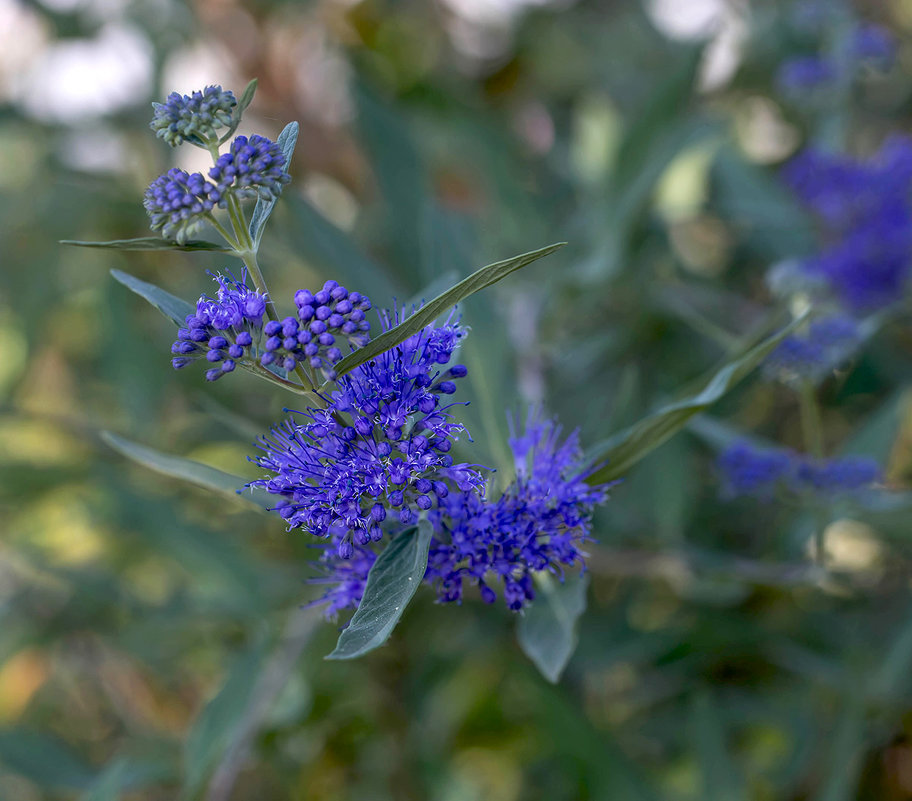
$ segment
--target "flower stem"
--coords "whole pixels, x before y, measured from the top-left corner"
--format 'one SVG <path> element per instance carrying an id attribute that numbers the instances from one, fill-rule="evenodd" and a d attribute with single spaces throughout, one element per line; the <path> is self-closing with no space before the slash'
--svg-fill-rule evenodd
<path id="1" fill-rule="evenodd" d="M 824 455 L 824 439 L 821 413 L 814 384 L 809 380 L 803 379 L 798 387 L 801 422 L 806 451 L 815 459 L 822 459 Z M 821 568 L 825 568 L 825 530 L 829 520 L 826 510 L 820 504 L 815 504 L 814 555 L 816 564 Z"/>

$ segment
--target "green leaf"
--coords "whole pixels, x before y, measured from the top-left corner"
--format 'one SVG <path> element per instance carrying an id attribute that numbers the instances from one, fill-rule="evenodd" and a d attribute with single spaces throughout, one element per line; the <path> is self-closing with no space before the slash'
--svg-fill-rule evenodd
<path id="1" fill-rule="evenodd" d="M 610 440 L 608 444 L 597 454 L 594 461 L 606 461 L 605 465 L 591 474 L 587 480 L 593 484 L 602 483 L 620 478 L 637 462 L 676 433 L 695 415 L 710 407 L 758 367 L 780 342 L 797 328 L 805 318 L 801 315 L 777 333 L 763 341 L 723 367 L 716 373 L 701 392 L 694 396 L 669 405 L 640 421 Z"/>
<path id="2" fill-rule="evenodd" d="M 263 233 L 264 226 L 276 204 L 278 196 L 270 200 L 258 199 L 253 212 L 249 226 L 249 234 L 254 243 L 254 248 L 259 246 Z M 299 123 L 291 122 L 283 130 L 277 139 L 277 143 L 284 153 L 286 160 L 283 170 L 288 173 L 299 131 Z"/>
<path id="3" fill-rule="evenodd" d="M 243 91 L 237 102 L 235 113 L 239 118 L 251 103 L 254 97 L 258 85 L 258 81 L 255 77 L 247 85 Z"/>
<path id="4" fill-rule="evenodd" d="M 145 299 L 179 326 L 183 326 L 186 316 L 195 312 L 195 307 L 186 301 L 171 294 L 151 283 L 146 282 L 120 270 L 112 269 L 111 274 L 117 281 Z"/>
<path id="5" fill-rule="evenodd" d="M 129 440 L 107 431 L 103 431 L 100 436 L 109 446 L 123 455 L 159 473 L 186 481 L 195 485 L 236 499 L 241 498 L 263 510 L 271 509 L 276 505 L 270 495 L 262 490 L 254 488 L 238 493 L 246 482 L 243 478 L 185 458 L 167 454 Z"/>
<path id="6" fill-rule="evenodd" d="M 402 532 L 384 549 L 369 572 L 363 598 L 348 627 L 341 633 L 335 649 L 325 659 L 354 659 L 380 646 L 387 640 L 424 577 L 432 531 L 431 523 L 421 519 L 417 527 Z"/>
<path id="7" fill-rule="evenodd" d="M 708 693 L 698 693 L 694 699 L 691 711 L 691 730 L 701 770 L 703 785 L 702 801 L 742 801 L 745 797 L 744 784 L 739 771 L 727 747 L 725 727 L 719 711 Z"/>
<path id="8" fill-rule="evenodd" d="M 336 365 L 336 372 L 340 377 L 373 358 L 389 350 L 429 324 L 444 311 L 473 294 L 496 283 L 511 273 L 563 247 L 567 243 L 556 243 L 543 248 L 483 267 L 426 304 L 400 324 L 370 341 L 366 346 L 351 353 Z"/>
<path id="9" fill-rule="evenodd" d="M 219 692 L 205 706 L 194 723 L 187 738 L 184 751 L 184 797 L 194 798 L 203 787 L 227 747 L 231 744 L 234 734 L 248 707 L 257 678 L 261 671 L 266 653 L 265 643 L 255 646 L 236 660 Z"/>
<path id="10" fill-rule="evenodd" d="M 519 620 L 517 631 L 518 640 L 522 649 L 548 681 L 556 684 L 577 646 L 576 623 L 586 607 L 587 575 L 567 577 L 561 583 L 548 574 L 544 574 L 537 578 L 535 599 Z"/>
<path id="11" fill-rule="evenodd" d="M 126 783 L 128 764 L 122 760 L 115 760 L 105 768 L 81 799 L 81 801 L 118 801 Z"/>
<path id="12" fill-rule="evenodd" d="M 794 258 L 813 251 L 817 244 L 814 229 L 807 212 L 797 200 L 794 194 L 769 169 L 761 168 L 746 161 L 733 146 L 719 150 L 711 169 L 715 193 L 715 204 L 720 215 L 740 229 L 741 237 L 751 249 L 770 259 Z"/>
<path id="13" fill-rule="evenodd" d="M 191 240 L 181 243 L 155 237 L 142 237 L 132 239 L 100 241 L 59 240 L 60 244 L 82 247 L 99 248 L 132 251 L 176 251 L 195 252 L 200 251 L 231 252 L 230 248 L 224 245 L 201 240 Z"/>
<path id="14" fill-rule="evenodd" d="M 0 763 L 13 772 L 23 776 L 44 788 L 52 788 L 86 790 L 95 779 L 95 771 L 63 741 L 50 735 L 18 728 L 0 729 Z"/>

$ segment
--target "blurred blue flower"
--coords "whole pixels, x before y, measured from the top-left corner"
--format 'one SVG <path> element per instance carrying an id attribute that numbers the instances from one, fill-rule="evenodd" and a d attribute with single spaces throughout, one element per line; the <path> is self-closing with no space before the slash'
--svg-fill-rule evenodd
<path id="1" fill-rule="evenodd" d="M 872 159 L 863 161 L 808 148 L 792 160 L 783 171 L 785 179 L 799 197 L 818 217 L 822 225 L 824 244 L 820 253 L 805 260 L 803 266 L 808 273 L 823 278 L 832 292 L 848 310 L 858 313 L 878 309 L 900 300 L 909 280 L 912 249 L 912 140 L 893 136 Z"/>
<path id="2" fill-rule="evenodd" d="M 721 474 L 723 485 L 723 494 L 728 497 L 751 495 L 762 497 L 770 497 L 778 486 L 792 473 L 794 456 L 792 452 L 781 449 L 757 447 L 745 441 L 737 441 L 727 448 L 718 458 L 718 468 Z"/>
<path id="3" fill-rule="evenodd" d="M 893 61 L 896 54 L 896 40 L 892 33 L 884 27 L 873 23 L 863 23 L 858 26 L 853 33 L 851 43 L 851 53 L 857 60 L 869 61 L 880 67 L 888 67 Z"/>
<path id="4" fill-rule="evenodd" d="M 763 370 L 769 375 L 787 383 L 808 379 L 816 383 L 822 380 L 856 351 L 862 340 L 860 326 L 854 318 L 844 314 L 835 314 L 812 321 L 804 333 L 788 337 L 769 355 Z"/>
<path id="5" fill-rule="evenodd" d="M 798 465 L 795 480 L 796 488 L 821 493 L 830 493 L 849 492 L 869 487 L 882 478 L 882 471 L 876 461 L 867 457 L 858 457 L 851 456 L 827 460 L 802 459 Z"/>
<path id="6" fill-rule="evenodd" d="M 822 56 L 814 55 L 806 55 L 792 58 L 785 61 L 779 67 L 776 78 L 777 87 L 785 94 L 799 97 L 803 97 L 809 92 L 832 86 L 837 78 L 837 71 L 830 61 Z"/>
<path id="7" fill-rule="evenodd" d="M 768 499 L 778 490 L 802 494 L 848 493 L 869 488 L 881 478 L 882 472 L 876 461 L 867 457 L 848 456 L 829 459 L 817 459 L 782 448 L 761 448 L 744 441 L 736 441 L 720 455 L 717 465 L 722 479 L 723 495 L 727 497 L 748 496 Z"/>
<path id="8" fill-rule="evenodd" d="M 154 114 L 150 126 L 157 136 L 163 139 L 173 147 L 185 142 L 203 145 L 217 142 L 219 129 L 230 126 L 237 103 L 232 92 L 224 90 L 219 86 L 207 86 L 201 91 L 195 91 L 190 95 L 182 95 L 177 92 L 171 93 L 164 104 L 153 103 Z"/>

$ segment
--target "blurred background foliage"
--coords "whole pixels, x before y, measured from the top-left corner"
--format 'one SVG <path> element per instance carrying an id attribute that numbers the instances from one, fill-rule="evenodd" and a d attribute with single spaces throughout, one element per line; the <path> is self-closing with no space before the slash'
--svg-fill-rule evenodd
<path id="1" fill-rule="evenodd" d="M 635 468 L 596 519 L 589 604 L 576 653 L 560 685 L 546 683 L 517 648 L 511 614 L 476 602 L 439 607 L 422 588 L 387 647 L 353 663 L 324 662 L 338 631 L 298 605 L 315 597 L 307 535 L 285 535 L 280 521 L 127 463 L 98 439 L 103 428 L 250 478 L 251 443 L 287 402 L 246 374 L 206 387 L 194 371 L 175 373 L 169 365 L 172 326 L 107 274 L 122 268 L 191 300 L 211 287 L 204 270 L 233 266 L 217 255 L 108 252 L 62 248 L 59 239 L 102 240 L 146 235 L 141 190 L 171 164 L 198 169 L 196 152 L 168 151 L 147 129 L 151 101 L 216 82 L 237 92 L 254 76 L 260 89 L 240 131 L 275 135 L 291 119 L 302 123 L 289 186 L 270 223 L 261 260 L 276 297 L 335 278 L 384 303 L 429 296 L 481 265 L 566 238 L 570 246 L 465 303 L 468 418 L 475 458 L 510 478 L 504 413 L 540 403 L 592 447 L 677 394 L 771 325 L 772 302 L 763 277 L 772 263 L 813 251 L 816 230 L 779 179 L 778 166 L 812 138 L 864 153 L 912 123 L 912 3 L 906 0 L 859 2 L 848 11 L 890 28 L 899 39 L 898 62 L 823 103 L 790 101 L 775 85 L 777 66 L 810 46 L 795 16 L 808 3 L 735 0 L 438 0 L 197 0 L 0 0 L 0 532 L 0 799 L 48 799 L 617 799 L 846 801 L 912 799 L 912 507 L 901 502 L 912 480 L 912 332 L 907 315 L 882 328 L 854 365 L 822 388 L 828 450 L 879 458 L 899 500 L 874 511 L 831 510 L 829 577 L 808 564 L 809 524 L 804 509 L 720 499 L 711 443 L 739 429 L 800 447 L 799 411 L 789 390 L 754 378 Z"/>

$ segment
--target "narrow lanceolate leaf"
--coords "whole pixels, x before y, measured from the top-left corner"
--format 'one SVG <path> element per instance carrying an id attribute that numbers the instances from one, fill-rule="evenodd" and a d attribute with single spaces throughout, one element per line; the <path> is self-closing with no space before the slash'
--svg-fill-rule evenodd
<path id="1" fill-rule="evenodd" d="M 239 117 L 243 113 L 253 100 L 258 83 L 257 78 L 253 78 L 247 85 L 238 100 L 238 103 L 236 109 L 236 113 Z"/>
<path id="2" fill-rule="evenodd" d="M 341 634 L 334 650 L 326 659 L 350 659 L 358 657 L 382 645 L 389 637 L 422 580 L 426 570 L 432 527 L 428 521 L 422 519 L 417 527 L 401 533 L 383 550 L 369 573 L 362 600 L 349 625 Z"/>
<path id="3" fill-rule="evenodd" d="M 83 247 L 136 251 L 203 251 L 230 252 L 230 247 L 202 240 L 190 240 L 180 243 L 156 237 L 142 237 L 132 239 L 101 241 L 90 241 L 60 240 L 60 244 Z"/>
<path id="4" fill-rule="evenodd" d="M 546 678 L 554 684 L 558 681 L 577 645 L 577 620 L 586 609 L 586 592 L 588 584 L 588 576 L 567 576 L 562 584 L 546 573 L 536 584 L 536 597 L 530 606 L 519 620 L 517 634 L 520 647 Z"/>
<path id="5" fill-rule="evenodd" d="M 260 244 L 265 224 L 277 201 L 277 197 L 269 201 L 258 199 L 253 212 L 249 226 L 249 232 L 255 248 Z M 286 161 L 283 168 L 287 174 L 298 136 L 299 126 L 298 122 L 291 122 L 283 130 L 277 139 L 277 143 L 284 153 Z"/>
<path id="6" fill-rule="evenodd" d="M 164 453 L 124 438 L 105 430 L 100 436 L 108 445 L 123 455 L 159 473 L 188 482 L 200 487 L 225 495 L 237 498 L 240 490 L 246 482 L 243 478 L 185 458 Z M 276 504 L 265 491 L 253 488 L 242 491 L 240 497 L 261 509 L 272 509 Z"/>
<path id="7" fill-rule="evenodd" d="M 428 325 L 443 312 L 473 294 L 494 284 L 513 272 L 554 252 L 566 244 L 562 242 L 483 267 L 424 305 L 400 324 L 370 341 L 366 346 L 351 353 L 336 365 L 336 372 L 340 377 L 373 358 L 389 350 Z"/>
<path id="8" fill-rule="evenodd" d="M 258 677 L 262 669 L 266 654 L 265 643 L 256 643 L 250 650 L 239 657 L 230 670 L 220 690 L 204 707 L 193 724 L 187 737 L 184 749 L 184 767 L 183 798 L 188 799 L 198 798 L 200 792 L 224 752 L 230 745 L 235 731 L 240 724 L 247 709 Z"/>
<path id="9" fill-rule="evenodd" d="M 667 440 L 683 427 L 695 415 L 710 407 L 759 366 L 776 347 L 804 321 L 803 316 L 796 319 L 782 330 L 766 339 L 719 370 L 699 394 L 667 406 L 640 421 L 610 440 L 596 456 L 594 461 L 605 462 L 604 466 L 591 474 L 587 480 L 593 484 L 606 482 L 622 477 L 630 467 Z"/>
<path id="10" fill-rule="evenodd" d="M 707 693 L 699 693 L 693 699 L 690 720 L 690 729 L 697 754 L 702 775 L 703 791 L 701 798 L 705 801 L 744 801 L 746 797 L 743 779 L 728 744 L 725 723 L 713 698 Z"/>
<path id="11" fill-rule="evenodd" d="M 119 270 L 113 269 L 110 274 L 119 282 L 145 299 L 179 326 L 183 326 L 186 316 L 195 312 L 194 306 L 151 283 L 143 281 Z"/>

